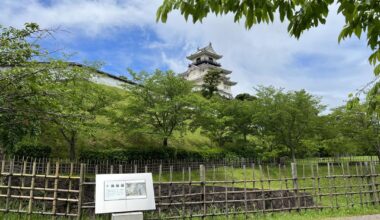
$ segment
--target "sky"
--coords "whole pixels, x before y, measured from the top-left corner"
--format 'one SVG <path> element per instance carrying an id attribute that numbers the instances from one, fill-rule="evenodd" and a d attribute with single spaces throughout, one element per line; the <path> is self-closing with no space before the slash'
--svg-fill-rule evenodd
<path id="1" fill-rule="evenodd" d="M 244 23 L 234 23 L 232 15 L 220 16 L 209 15 L 202 23 L 194 24 L 190 21 L 186 22 L 177 10 L 169 14 L 168 21 L 164 24 L 156 21 L 154 14 L 163 0 L 0 0 L 0 24 L 7 26 L 22 27 L 25 22 L 36 22 L 43 28 L 56 30 L 53 36 L 41 42 L 46 49 L 63 51 L 70 55 L 69 60 L 82 63 L 103 62 L 103 70 L 115 75 L 128 75 L 127 67 L 137 71 L 172 70 L 178 73 L 184 72 L 190 62 L 185 57 L 211 42 L 217 53 L 224 55 L 220 62 L 224 68 L 232 71 L 230 78 L 238 84 L 232 88 L 233 94 L 246 93 L 254 94 L 257 86 L 272 86 L 289 90 L 305 89 L 312 94 L 321 98 L 322 103 L 331 108 L 344 104 L 350 94 L 364 87 L 373 77 L 373 68 L 368 61 L 371 50 L 367 47 L 365 39 L 352 38 L 339 43 L 337 39 L 344 24 L 344 17 L 336 12 L 337 6 L 330 7 L 330 14 L 325 25 L 307 31 L 298 40 L 287 34 L 287 23 L 280 23 L 278 18 L 273 24 L 260 24 L 249 30 L 245 29 Z"/>

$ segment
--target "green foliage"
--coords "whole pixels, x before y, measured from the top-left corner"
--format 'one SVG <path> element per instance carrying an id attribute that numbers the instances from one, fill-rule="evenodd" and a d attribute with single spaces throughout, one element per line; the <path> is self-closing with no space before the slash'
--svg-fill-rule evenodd
<path id="1" fill-rule="evenodd" d="M 81 151 L 79 158 L 84 161 L 88 160 L 93 161 L 101 161 L 105 160 L 112 161 L 122 161 L 145 160 L 172 160 L 176 159 L 193 160 L 200 160 L 223 159 L 228 155 L 226 151 L 221 150 L 213 149 L 206 151 L 191 151 L 182 149 L 178 149 L 171 147 L 161 148 L 163 147 L 148 147 L 134 147 L 123 149 L 97 150 L 89 150 Z"/>
<path id="2" fill-rule="evenodd" d="M 66 85 L 74 81 L 87 80 L 90 76 L 81 69 L 60 60 L 50 58 L 47 53 L 40 48 L 37 40 L 47 34 L 49 31 L 40 30 L 37 24 L 26 24 L 24 29 L 6 28 L 0 28 L 0 51 L 1 55 L 0 62 L 0 94 L 0 135 L 2 148 L 8 152 L 12 152 L 12 148 L 26 135 L 38 135 L 41 131 L 41 127 L 54 119 L 62 119 L 70 116 L 59 108 L 60 104 L 60 98 L 67 94 Z M 33 39 L 32 43 L 28 42 Z"/>
<path id="3" fill-rule="evenodd" d="M 257 99 L 258 98 L 247 93 L 242 93 L 237 95 L 236 95 L 235 99 L 243 101 L 253 101 Z"/>
<path id="4" fill-rule="evenodd" d="M 218 92 L 218 86 L 221 82 L 222 78 L 222 70 L 216 69 L 210 69 L 203 78 L 202 93 L 202 95 L 206 98 L 211 98 L 214 94 Z"/>
<path id="5" fill-rule="evenodd" d="M 231 141 L 233 132 L 231 124 L 234 118 L 226 112 L 229 105 L 229 101 L 216 96 L 208 100 L 202 100 L 199 104 L 197 108 L 196 114 L 191 123 L 192 130 L 196 129 L 201 128 L 201 133 L 205 135 L 211 139 L 215 144 L 216 142 L 219 147 L 223 147 L 225 143 Z"/>
<path id="6" fill-rule="evenodd" d="M 112 105 L 112 104 L 120 99 L 120 95 L 111 90 L 108 90 L 103 86 L 84 80 L 80 81 L 78 80 L 66 84 L 65 89 L 65 95 L 58 97 L 59 103 L 56 107 L 68 117 L 60 118 L 56 118 L 51 121 L 55 124 L 53 126 L 59 131 L 63 138 L 67 143 L 69 151 L 70 159 L 74 160 L 76 158 L 77 140 L 81 132 L 85 132 L 89 134 L 93 133 L 95 128 L 100 124 L 96 121 L 96 117 L 107 113 L 106 108 Z"/>
<path id="7" fill-rule="evenodd" d="M 49 158 L 52 150 L 51 147 L 44 145 L 21 145 L 17 147 L 14 153 L 15 156 L 23 157 L 26 158 L 26 157 L 33 158 Z"/>
<path id="8" fill-rule="evenodd" d="M 224 76 L 217 68 L 206 75 L 203 91 L 204 97 L 192 91 L 192 84 L 169 71 L 164 72 L 158 70 L 151 74 L 130 72 L 138 85 L 130 85 L 123 89 L 110 88 L 91 82 L 98 66 L 86 67 L 71 64 L 59 59 L 52 59 L 34 40 L 50 33 L 40 29 L 34 24 L 27 24 L 23 29 L 7 28 L 0 28 L 0 65 L 7 67 L 0 70 L 0 143 L 2 151 L 18 155 L 45 156 L 49 153 L 42 146 L 48 145 L 54 149 L 54 155 L 62 156 L 66 151 L 71 159 L 76 158 L 76 152 L 81 151 L 80 158 L 95 160 L 180 159 L 192 159 L 196 160 L 242 157 L 258 158 L 269 161 L 275 158 L 316 156 L 317 154 L 326 156 L 345 153 L 360 154 L 377 154 L 380 158 L 379 82 L 370 90 L 364 103 L 357 97 L 351 96 L 351 100 L 347 103 L 348 108 L 338 108 L 328 115 L 319 115 L 324 109 L 317 97 L 311 95 L 303 90 L 286 92 L 272 87 L 258 87 L 256 95 L 240 94 L 232 101 L 217 95 L 217 86 Z M 306 22 L 315 15 L 309 7 L 305 13 L 312 15 L 299 21 Z M 163 147 L 142 147 L 145 146 L 157 146 L 159 141 Z M 187 132 L 189 128 L 198 134 Z M 310 2 L 305 4 L 321 4 L 314 2 Z M 255 20 L 262 15 L 256 14 Z M 171 138 L 170 148 L 168 142 Z"/>
<path id="9" fill-rule="evenodd" d="M 254 120 L 258 125 L 258 135 L 265 140 L 265 137 L 271 137 L 271 141 L 277 148 L 283 146 L 289 149 L 292 158 L 295 159 L 297 154 L 304 146 L 304 140 L 315 137 L 316 123 L 319 119 L 318 114 L 325 108 L 320 103 L 319 99 L 309 94 L 303 90 L 285 93 L 281 90 L 277 90 L 271 87 L 259 87 L 257 90 L 257 94 L 258 100 L 256 100 L 258 108 L 255 113 Z M 269 146 L 274 147 L 271 143 Z"/>
<path id="10" fill-rule="evenodd" d="M 245 18 L 245 28 L 250 29 L 254 24 L 265 23 L 270 23 L 274 21 L 274 14 L 279 13 L 280 21 L 288 23 L 288 32 L 294 37 L 299 38 L 305 30 L 316 27 L 320 24 L 325 24 L 329 13 L 329 7 L 335 2 L 332 0 L 312 0 L 308 1 L 302 0 L 289 1 L 281 0 L 264 0 L 260 1 L 246 0 L 238 1 L 234 0 L 212 1 L 192 1 L 170 0 L 164 0 L 162 4 L 157 11 L 157 21 L 166 22 L 168 13 L 174 10 L 179 10 L 186 20 L 191 16 L 194 23 L 202 20 L 209 14 L 222 15 L 233 14 L 235 23 Z M 344 16 L 345 20 L 345 24 L 339 36 L 339 40 L 350 37 L 354 34 L 360 39 L 362 33 L 366 33 L 368 45 L 374 52 L 369 58 L 370 63 L 374 65 L 380 61 L 380 2 L 376 0 L 363 1 L 339 0 L 335 3 L 338 5 L 338 13 Z M 379 75 L 380 67 L 380 63 L 375 69 L 375 75 Z"/>
<path id="11" fill-rule="evenodd" d="M 177 76 L 172 71 L 163 72 L 158 70 L 150 75 L 144 72 L 137 74 L 132 72 L 139 86 L 129 86 L 128 89 L 129 92 L 126 98 L 128 104 L 119 106 L 119 112 L 115 112 L 113 119 L 114 123 L 128 131 L 132 130 L 135 132 L 158 136 L 162 141 L 163 146 L 168 146 L 168 140 L 172 135 L 174 131 L 178 131 L 182 132 L 186 131 L 187 124 L 185 122 L 192 116 L 192 106 L 195 99 L 196 101 L 196 95 L 191 92 L 192 88 L 192 83 Z"/>
<path id="12" fill-rule="evenodd" d="M 21 65 L 31 60 L 32 57 L 36 56 L 40 56 L 42 53 L 38 44 L 29 42 L 28 39 L 32 37 L 33 38 L 39 38 L 48 32 L 40 29 L 38 25 L 34 23 L 26 23 L 23 29 L 19 29 L 11 27 L 5 28 L 0 25 L 0 67 L 9 66 Z"/>

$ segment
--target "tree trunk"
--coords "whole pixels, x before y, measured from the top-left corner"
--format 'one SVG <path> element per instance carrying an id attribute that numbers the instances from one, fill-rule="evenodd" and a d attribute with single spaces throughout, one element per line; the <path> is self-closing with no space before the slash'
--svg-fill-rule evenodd
<path id="1" fill-rule="evenodd" d="M 68 133 L 68 135 L 62 127 L 60 130 L 60 131 L 62 135 L 67 142 L 69 146 L 69 154 L 70 160 L 75 160 L 76 156 L 76 146 L 77 132 L 74 130 L 70 130 Z"/>
<path id="2" fill-rule="evenodd" d="M 167 147 L 168 145 L 168 139 L 169 138 L 165 137 L 163 139 L 163 147 Z"/>
<path id="3" fill-rule="evenodd" d="M 296 161 L 295 151 L 294 147 L 291 147 L 291 154 L 293 162 L 295 163 Z"/>
<path id="4" fill-rule="evenodd" d="M 70 160 L 75 160 L 76 156 L 76 137 L 77 135 L 75 131 L 72 131 L 71 134 L 69 145 L 70 145 L 69 148 Z"/>

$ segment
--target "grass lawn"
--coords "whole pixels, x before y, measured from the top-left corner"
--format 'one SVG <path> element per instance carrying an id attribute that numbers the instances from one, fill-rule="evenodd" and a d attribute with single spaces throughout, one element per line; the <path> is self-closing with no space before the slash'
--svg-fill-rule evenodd
<path id="1" fill-rule="evenodd" d="M 305 192 L 310 194 L 314 197 L 314 202 L 320 206 L 337 207 L 354 207 L 371 200 L 374 195 L 369 192 L 373 189 L 371 183 L 380 183 L 380 176 L 368 177 L 363 176 L 363 174 L 368 174 L 370 168 L 362 164 L 349 165 L 348 163 L 331 165 L 330 168 L 328 166 L 304 165 L 297 165 L 298 187 L 301 192 Z M 236 187 L 236 188 L 257 189 L 285 190 L 288 189 L 293 190 L 293 182 L 291 170 L 289 165 L 283 167 L 263 166 L 248 167 L 244 168 L 221 167 L 206 169 L 206 185 L 211 186 Z M 190 171 L 186 170 L 182 172 L 164 173 L 160 177 L 154 173 L 154 178 L 155 182 L 186 181 L 200 181 L 200 175 L 199 170 Z M 213 183 L 213 181 L 226 181 L 239 180 L 246 180 L 246 182 L 228 183 L 219 182 Z M 378 163 L 375 167 L 375 173 L 380 174 L 380 167 Z M 379 199 L 380 193 L 377 193 Z"/>
<path id="2" fill-rule="evenodd" d="M 264 215 L 260 214 L 252 215 L 248 215 L 247 219 L 280 220 L 312 220 L 317 219 L 321 220 L 324 219 L 328 219 L 338 217 L 358 216 L 363 215 L 380 214 L 380 206 L 366 206 L 364 207 L 352 208 L 348 209 L 344 208 L 336 210 L 329 209 L 318 211 L 317 210 L 303 211 L 299 213 L 297 212 L 289 212 L 269 214 Z M 7 213 L 8 214 L 0 213 L 0 219 L 13 220 L 28 219 L 29 216 L 25 214 L 21 214 Z M 218 220 L 227 219 L 246 219 L 245 217 L 244 215 L 238 215 L 234 216 L 232 215 L 228 218 L 226 216 L 210 217 L 205 219 L 213 219 Z M 32 215 L 30 219 L 33 220 L 50 220 L 51 216 Z M 102 215 L 95 218 L 98 220 L 110 220 L 110 215 Z M 94 218 L 91 216 L 83 216 L 82 220 L 89 220 Z M 57 217 L 57 219 L 69 219 L 66 217 Z"/>

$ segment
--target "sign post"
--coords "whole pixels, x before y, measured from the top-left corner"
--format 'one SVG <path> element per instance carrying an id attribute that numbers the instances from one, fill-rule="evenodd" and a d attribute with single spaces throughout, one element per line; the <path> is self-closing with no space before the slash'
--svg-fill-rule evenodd
<path id="1" fill-rule="evenodd" d="M 155 204 L 153 182 L 151 173 L 140 173 L 136 174 L 96 174 L 96 185 L 95 214 L 108 213 L 119 213 L 111 215 L 113 220 L 130 219 L 137 220 L 142 219 L 143 215 L 142 212 L 133 212 L 136 211 L 155 210 Z M 130 212 L 128 213 L 120 213 L 122 212 Z"/>

